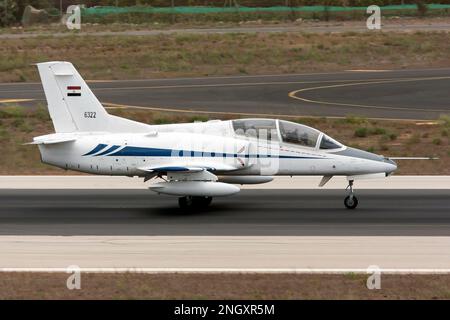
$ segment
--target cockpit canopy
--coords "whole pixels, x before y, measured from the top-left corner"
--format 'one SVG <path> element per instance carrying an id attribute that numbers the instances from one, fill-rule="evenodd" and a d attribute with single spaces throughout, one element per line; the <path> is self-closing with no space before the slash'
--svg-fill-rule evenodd
<path id="1" fill-rule="evenodd" d="M 338 149 L 343 147 L 343 145 L 321 132 L 313 128 L 300 124 L 283 120 L 263 119 L 241 119 L 232 121 L 234 131 L 236 135 L 259 139 L 268 140 L 276 142 L 283 141 L 281 142 L 309 148 L 329 149 Z"/>
<path id="2" fill-rule="evenodd" d="M 307 147 L 315 148 L 320 134 L 320 131 L 309 127 L 291 122 L 285 121 L 279 121 L 280 132 L 283 142 L 288 143 L 299 145 Z"/>
<path id="3" fill-rule="evenodd" d="M 272 140 L 277 141 L 279 140 L 276 120 L 270 119 L 243 119 L 239 120 L 232 120 L 234 130 L 236 135 L 249 137 L 267 140 Z"/>

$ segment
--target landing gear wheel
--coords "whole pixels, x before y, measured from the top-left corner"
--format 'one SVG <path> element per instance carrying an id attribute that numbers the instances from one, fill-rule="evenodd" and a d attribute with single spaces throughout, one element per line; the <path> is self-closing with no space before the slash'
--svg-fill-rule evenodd
<path id="1" fill-rule="evenodd" d="M 186 197 L 182 197 L 178 198 L 178 203 L 180 208 L 183 209 L 187 209 L 191 207 L 192 207 L 193 201 L 192 202 L 192 197 L 190 197 L 184 196 Z"/>
<path id="2" fill-rule="evenodd" d="M 344 203 L 347 209 L 354 209 L 356 208 L 358 204 L 358 200 L 356 196 L 352 195 L 349 195 L 344 199 Z"/>
<path id="3" fill-rule="evenodd" d="M 208 207 L 211 203 L 212 201 L 212 197 L 207 197 L 200 196 L 196 197 L 192 197 L 193 201 L 193 206 L 200 208 Z"/>
<path id="4" fill-rule="evenodd" d="M 212 201 L 212 197 L 194 196 L 184 196 L 186 197 L 182 197 L 178 198 L 179 207 L 182 209 L 200 208 L 204 208 L 208 207 L 211 203 Z"/>
<path id="5" fill-rule="evenodd" d="M 354 209 L 356 208 L 358 204 L 358 200 L 354 194 L 353 191 L 353 180 L 349 180 L 349 184 L 346 189 L 349 189 L 349 195 L 344 199 L 344 203 L 347 209 Z"/>

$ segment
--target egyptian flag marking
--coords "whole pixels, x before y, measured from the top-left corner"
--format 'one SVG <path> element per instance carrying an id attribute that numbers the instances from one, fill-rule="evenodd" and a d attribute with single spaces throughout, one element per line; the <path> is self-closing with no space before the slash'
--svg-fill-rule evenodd
<path id="1" fill-rule="evenodd" d="M 81 86 L 67 86 L 67 92 L 68 90 L 67 96 L 81 96 Z"/>

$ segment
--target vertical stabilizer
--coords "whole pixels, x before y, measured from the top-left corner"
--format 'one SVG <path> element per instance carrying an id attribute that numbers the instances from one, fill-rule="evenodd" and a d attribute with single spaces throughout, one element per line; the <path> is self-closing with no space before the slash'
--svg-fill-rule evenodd
<path id="1" fill-rule="evenodd" d="M 92 92 L 86 83 L 71 63 L 67 62 L 48 62 L 37 64 L 48 104 L 49 112 L 53 122 L 56 132 L 95 131 L 107 130 L 109 116 L 101 104 Z"/>

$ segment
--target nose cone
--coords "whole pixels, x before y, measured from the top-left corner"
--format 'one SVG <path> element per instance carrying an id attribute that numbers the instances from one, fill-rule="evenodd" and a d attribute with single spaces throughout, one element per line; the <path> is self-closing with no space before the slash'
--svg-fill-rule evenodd
<path id="1" fill-rule="evenodd" d="M 372 153 L 355 148 L 347 147 L 345 150 L 334 153 L 337 154 L 349 157 L 357 158 L 374 161 L 379 164 L 376 167 L 379 172 L 385 172 L 387 176 L 397 169 L 397 164 L 392 160 L 383 156 Z"/>
<path id="2" fill-rule="evenodd" d="M 386 159 L 384 157 L 373 153 L 354 148 L 348 147 L 347 146 L 345 150 L 336 152 L 335 154 L 341 155 L 354 158 L 358 158 L 363 159 L 377 161 L 382 162 Z"/>
<path id="3" fill-rule="evenodd" d="M 397 166 L 396 162 L 388 158 L 384 158 L 384 161 L 386 165 L 386 171 L 385 171 L 387 175 L 393 173 L 396 169 L 397 171 Z"/>

